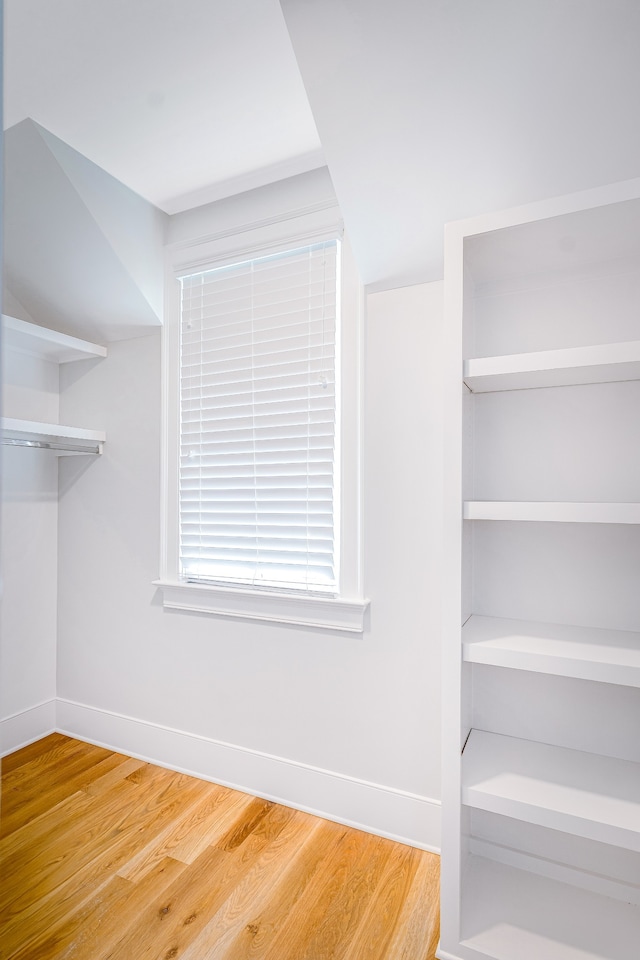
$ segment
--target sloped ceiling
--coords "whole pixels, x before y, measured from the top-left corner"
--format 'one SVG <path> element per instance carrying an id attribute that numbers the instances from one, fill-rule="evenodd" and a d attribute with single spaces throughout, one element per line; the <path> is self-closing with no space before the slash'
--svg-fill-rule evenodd
<path id="1" fill-rule="evenodd" d="M 8 130 L 3 141 L 6 186 L 4 206 L 5 280 L 13 304 L 17 300 L 23 307 L 25 317 L 67 333 L 100 343 L 142 335 L 161 323 L 162 287 L 162 252 L 165 215 L 33 121 L 25 120 Z"/>
<path id="2" fill-rule="evenodd" d="M 280 0 L 347 229 L 365 282 L 378 289 L 442 277 L 444 222 L 640 175 L 640 2 L 634 0 L 350 0 Z"/>
<path id="3" fill-rule="evenodd" d="M 82 313 L 97 331 L 129 325 L 131 337 L 153 320 L 159 295 L 134 234 L 156 241 L 156 220 L 65 145 L 98 161 L 107 171 L 172 212 L 270 182 L 326 160 L 363 279 L 373 290 L 441 278 L 445 221 L 640 175 L 640 1 L 630 0 L 248 0 L 5 0 L 7 59 L 6 97 L 9 121 L 32 115 L 66 143 L 32 130 L 33 145 L 56 197 L 43 215 L 44 188 L 28 159 L 11 160 L 13 129 L 7 133 L 8 280 L 12 291 L 41 322 L 68 326 Z M 53 291 L 52 275 L 67 279 L 70 271 L 83 271 L 71 310 Z M 45 264 L 40 244 L 61 239 L 70 255 Z M 30 208 L 23 225 L 17 224 L 16 201 L 22 194 Z M 31 291 L 35 257 L 44 273 Z M 136 230 L 126 228 L 125 208 L 138 223 Z M 80 221 L 88 227 L 90 240 L 81 241 Z M 102 282 L 94 266 L 103 255 Z M 58 235 L 53 213 L 65 228 Z"/>
<path id="4" fill-rule="evenodd" d="M 324 165 L 321 146 L 297 67 L 278 0 L 5 0 L 5 127 L 30 117 L 158 207 L 170 214 Z"/>

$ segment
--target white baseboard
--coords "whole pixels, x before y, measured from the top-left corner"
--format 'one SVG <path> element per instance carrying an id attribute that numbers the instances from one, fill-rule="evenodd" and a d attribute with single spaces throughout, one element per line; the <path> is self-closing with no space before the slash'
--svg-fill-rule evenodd
<path id="1" fill-rule="evenodd" d="M 435 800 L 264 753 L 132 718 L 63 699 L 58 699 L 56 728 L 59 732 L 181 772 L 214 782 L 368 832 L 436 853 L 440 847 L 440 802 Z"/>
<path id="2" fill-rule="evenodd" d="M 56 730 L 56 700 L 52 699 L 40 703 L 10 716 L 0 720 L 0 756 L 4 756 L 52 733 Z"/>

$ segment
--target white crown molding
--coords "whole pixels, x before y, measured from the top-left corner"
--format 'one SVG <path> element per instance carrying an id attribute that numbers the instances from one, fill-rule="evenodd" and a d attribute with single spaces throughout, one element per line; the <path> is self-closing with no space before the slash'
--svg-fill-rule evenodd
<path id="1" fill-rule="evenodd" d="M 296 206 L 265 218 L 239 222 L 219 231 L 202 234 L 166 244 L 166 251 L 171 255 L 172 251 L 179 251 L 207 244 L 213 244 L 233 238 L 243 238 L 233 247 L 242 250 L 246 250 L 244 237 L 256 231 L 265 231 L 304 217 L 313 217 L 328 211 L 331 215 L 328 221 L 323 221 L 320 227 L 322 233 L 331 228 L 342 231 L 343 227 L 341 215 L 336 199 L 332 197 L 312 203 Z M 297 230 L 292 232 L 296 235 L 301 231 Z M 302 233 L 306 236 L 306 232 L 303 227 Z"/>
<path id="2" fill-rule="evenodd" d="M 313 171 L 326 165 L 323 151 L 318 149 L 278 163 L 206 186 L 168 199 L 156 205 L 169 215 L 174 215 L 245 192 L 267 186 L 288 178 Z"/>

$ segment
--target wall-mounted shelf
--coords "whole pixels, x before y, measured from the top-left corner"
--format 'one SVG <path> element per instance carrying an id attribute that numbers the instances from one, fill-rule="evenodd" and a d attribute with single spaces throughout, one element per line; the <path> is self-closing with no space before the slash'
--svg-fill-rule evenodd
<path id="1" fill-rule="evenodd" d="M 467 805 L 586 838 L 619 846 L 640 852 L 640 764 L 615 758 L 472 729 L 463 754 L 462 799 Z"/>
<path id="2" fill-rule="evenodd" d="M 102 446 L 106 439 L 105 432 L 76 427 L 10 418 L 2 418 L 1 425 L 2 429 L 1 442 L 9 445 L 49 449 L 58 455 L 97 454 L 102 454 Z"/>
<path id="3" fill-rule="evenodd" d="M 640 926 L 640 908 L 634 905 L 478 856 L 469 856 L 462 892 L 463 911 L 462 946 L 471 951 L 473 957 L 501 960 L 612 960 L 636 960 L 638 948 L 638 930 Z"/>
<path id="4" fill-rule="evenodd" d="M 74 337 L 19 319 L 2 315 L 2 335 L 3 347 L 59 364 L 91 358 L 103 358 L 107 356 L 107 347 Z M 100 455 L 105 441 L 105 432 L 45 422 L 3 417 L 1 442 L 7 445 L 47 449 L 60 456 L 87 454 Z"/>
<path id="5" fill-rule="evenodd" d="M 640 341 L 621 342 L 508 355 L 469 359 L 464 362 L 464 382 L 474 393 L 633 380 L 640 379 Z"/>
<path id="6" fill-rule="evenodd" d="M 103 358 L 107 356 L 107 347 L 96 344 L 9 316 L 2 315 L 3 342 L 5 346 L 22 352 L 26 352 L 57 363 L 62 363 L 91 358 Z"/>
<path id="7" fill-rule="evenodd" d="M 464 625 L 462 633 L 464 661 L 629 686 L 640 687 L 640 633 L 634 632 L 486 617 L 474 615 Z"/>
<path id="8" fill-rule="evenodd" d="M 536 502 L 482 501 L 464 501 L 463 520 L 491 520 L 549 522 L 631 524 L 640 524 L 640 503 L 562 502 L 540 501 Z"/>

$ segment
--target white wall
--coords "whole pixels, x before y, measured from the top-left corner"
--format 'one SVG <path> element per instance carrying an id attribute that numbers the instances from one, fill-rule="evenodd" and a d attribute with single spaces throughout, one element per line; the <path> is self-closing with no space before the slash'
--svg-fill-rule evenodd
<path id="1" fill-rule="evenodd" d="M 74 364 L 61 372 L 61 418 L 67 422 L 106 429 L 105 456 L 89 465 L 71 457 L 61 464 L 59 529 L 58 727 L 74 733 L 368 828 L 434 848 L 439 839 L 439 739 L 439 587 L 441 434 L 439 364 L 441 325 L 441 284 L 430 284 L 370 296 L 366 332 L 365 475 L 366 594 L 371 598 L 370 622 L 362 637 L 166 611 L 152 582 L 159 574 L 160 342 L 157 335 L 112 344 L 106 362 Z"/>
<path id="2" fill-rule="evenodd" d="M 639 176 L 640 125 L 628 121 L 635 113 L 640 80 L 640 4 L 635 0 L 457 0 L 442 2 L 421 0 L 279 0 L 363 281 L 382 289 L 441 278 L 443 269 L 442 224 L 453 220 Z"/>
<path id="3" fill-rule="evenodd" d="M 26 119 L 5 132 L 3 161 L 6 184 L 4 211 L 4 285 L 36 322 L 96 343 L 146 334 L 147 328 L 161 325 L 163 290 L 162 261 L 166 215 L 31 119 Z"/>
<path id="4" fill-rule="evenodd" d="M 3 583 L 0 619 L 1 654 L 0 689 L 0 750 L 7 751 L 51 728 L 54 721 L 53 701 L 56 695 L 57 521 L 58 473 L 57 458 L 51 452 L 2 446 L 2 501 L 0 565 Z M 55 422 L 58 416 L 58 365 L 8 349 L 3 353 L 3 412 L 5 416 Z"/>

